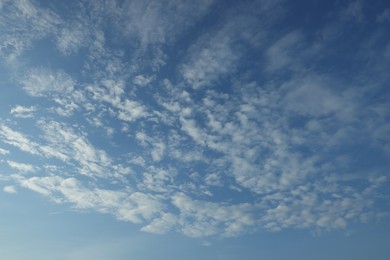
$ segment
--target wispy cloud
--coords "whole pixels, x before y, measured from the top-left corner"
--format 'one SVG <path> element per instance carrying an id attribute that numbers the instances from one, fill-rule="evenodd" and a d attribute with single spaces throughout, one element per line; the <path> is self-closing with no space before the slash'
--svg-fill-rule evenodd
<path id="1" fill-rule="evenodd" d="M 37 147 L 38 145 L 34 142 L 31 141 L 26 137 L 22 134 L 16 131 L 15 131 L 8 127 L 3 125 L 0 125 L 0 136 L 2 137 L 2 141 L 6 143 L 14 146 L 25 152 L 28 152 L 35 155 L 39 154 Z"/>
<path id="2" fill-rule="evenodd" d="M 102 177 L 110 175 L 107 168 L 111 164 L 111 160 L 107 154 L 103 150 L 96 149 L 92 146 L 82 133 L 77 133 L 71 128 L 67 127 L 67 126 L 57 122 L 49 122 L 41 121 L 40 126 L 45 134 L 45 138 L 48 143 L 48 145 L 40 149 L 46 151 L 48 155 L 70 162 L 71 160 L 78 163 L 80 167 L 79 172 L 88 176 Z"/>
<path id="3" fill-rule="evenodd" d="M 267 51 L 267 57 L 269 62 L 267 69 L 273 71 L 280 69 L 286 68 L 287 67 L 291 69 L 296 66 L 300 64 L 296 64 L 302 57 L 299 59 L 295 58 L 298 56 L 301 56 L 299 52 L 301 52 L 302 44 L 303 40 L 301 34 L 297 31 L 293 31 L 283 36 L 274 43 L 272 45 Z"/>
<path id="4" fill-rule="evenodd" d="M 281 1 L 254 1 L 224 4 L 213 1 L 136 1 L 86 1 L 71 4 L 61 11 L 54 4 L 44 8 L 40 3 L 25 1 L 1 1 L 0 36 L 0 54 L 9 68 L 14 78 L 12 91 L 21 89 L 23 100 L 9 106 L 0 125 L 0 140 L 5 146 L 0 152 L 14 185 L 6 186 L 3 191 L 14 194 L 20 186 L 42 194 L 56 203 L 66 203 L 79 210 L 89 210 L 112 215 L 116 219 L 137 224 L 142 231 L 159 234 L 173 231 L 192 237 L 217 236 L 230 237 L 262 230 L 277 231 L 289 228 L 320 232 L 324 230 L 345 229 L 353 223 L 362 223 L 384 211 L 375 203 L 386 199 L 376 195 L 387 188 L 386 172 L 390 150 L 389 101 L 387 89 L 390 48 L 383 31 L 387 21 L 387 10 L 380 10 L 377 15 L 365 16 L 365 1 L 351 1 L 323 16 L 324 24 L 314 24 L 309 29 L 298 26 L 282 26 L 290 22 L 288 5 Z M 40 43 L 54 55 L 35 65 L 31 52 Z M 352 33 L 366 36 L 359 44 L 346 40 L 346 35 Z M 369 18 L 379 28 L 372 35 L 365 27 Z M 17 148 L 10 153 L 9 146 Z"/>
<path id="5" fill-rule="evenodd" d="M 17 192 L 16 188 L 13 186 L 5 186 L 3 189 L 4 192 L 12 194 L 16 194 Z"/>
<path id="6" fill-rule="evenodd" d="M 13 107 L 10 112 L 16 117 L 19 118 L 32 118 L 34 115 L 35 110 L 36 112 L 36 107 L 34 106 L 26 107 L 18 105 L 14 107 Z"/>
<path id="7" fill-rule="evenodd" d="M 0 154 L 2 155 L 6 155 L 10 153 L 9 151 L 4 149 L 0 148 Z"/>
<path id="8" fill-rule="evenodd" d="M 222 76 L 227 74 L 232 71 L 233 68 L 237 59 L 237 54 L 231 48 L 229 40 L 217 36 L 213 39 L 208 39 L 206 45 L 199 48 L 192 54 L 189 62 L 182 67 L 182 75 L 186 82 L 195 89 L 205 86 L 209 86 Z"/>
<path id="9" fill-rule="evenodd" d="M 214 2 L 210 0 L 188 1 L 179 1 L 174 0 L 163 3 L 156 1 L 128 1 L 122 8 L 117 10 L 120 14 L 122 19 L 118 19 L 121 24 L 118 25 L 124 26 L 126 34 L 140 41 L 142 47 L 151 44 L 158 44 L 170 42 L 175 39 L 175 37 L 184 31 L 200 18 L 207 13 L 210 7 Z"/>
<path id="10" fill-rule="evenodd" d="M 377 16 L 377 21 L 380 22 L 385 22 L 390 21 L 390 8 L 385 8 L 387 9 L 383 10 L 383 12 Z"/>
<path id="11" fill-rule="evenodd" d="M 81 47 L 90 45 L 90 35 L 88 24 L 83 24 L 84 21 L 82 19 L 78 21 L 75 18 L 75 20 L 67 22 L 64 27 L 61 28 L 56 35 L 57 47 L 60 52 L 65 55 L 69 55 L 77 52 Z"/>
<path id="12" fill-rule="evenodd" d="M 53 12 L 49 10 L 40 8 L 29 1 L 3 1 L 1 7 L 0 5 L 2 15 L 0 19 L 0 26 L 2 33 L 0 37 L 2 43 L 0 46 L 0 55 L 5 58 L 6 61 L 11 62 L 15 62 L 18 56 L 20 56 L 25 50 L 31 46 L 34 40 L 40 39 L 52 33 L 56 30 L 56 26 L 61 23 L 60 18 Z"/>
<path id="13" fill-rule="evenodd" d="M 8 160 L 7 163 L 10 167 L 14 169 L 23 173 L 27 173 L 36 171 L 36 169 L 33 165 L 22 163 L 20 163 Z"/>
<path id="14" fill-rule="evenodd" d="M 22 80 L 22 84 L 25 91 L 30 95 L 38 97 L 47 96 L 53 93 L 60 95 L 66 95 L 70 93 L 73 89 L 75 84 L 71 77 L 65 73 L 59 71 L 57 72 L 53 72 L 49 70 L 41 69 L 35 69 L 30 71 L 24 80 Z"/>
<path id="15" fill-rule="evenodd" d="M 161 198 L 154 196 L 138 192 L 133 192 L 130 190 L 117 191 L 85 187 L 74 178 L 63 178 L 58 176 L 48 177 L 33 177 L 27 179 L 19 176 L 16 177 L 22 186 L 28 188 L 44 195 L 48 196 L 54 201 L 58 203 L 69 202 L 73 203 L 76 208 L 81 210 L 90 209 L 96 210 L 103 213 L 110 213 L 121 220 L 137 223 L 150 219 L 154 216 L 159 214 L 163 206 L 160 202 Z"/>

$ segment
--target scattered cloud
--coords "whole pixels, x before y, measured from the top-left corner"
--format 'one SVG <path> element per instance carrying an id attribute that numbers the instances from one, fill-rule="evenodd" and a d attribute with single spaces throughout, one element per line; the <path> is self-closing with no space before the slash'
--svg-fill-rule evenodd
<path id="1" fill-rule="evenodd" d="M 16 188 L 13 186 L 5 186 L 3 189 L 4 192 L 12 194 L 16 194 L 17 192 Z"/>
<path id="2" fill-rule="evenodd" d="M 2 16 L 0 20 L 0 26 L 2 33 L 0 37 L 2 43 L 0 46 L 0 54 L 8 63 L 14 63 L 18 57 L 32 45 L 35 40 L 39 40 L 56 31 L 56 26 L 61 24 L 61 19 L 52 11 L 38 7 L 29 1 L 2 1 L 1 8 Z"/>
<path id="3" fill-rule="evenodd" d="M 18 118 L 30 118 L 34 117 L 34 112 L 36 112 L 36 107 L 32 106 L 28 107 L 24 107 L 24 106 L 17 105 L 11 109 L 11 114 Z"/>
<path id="4" fill-rule="evenodd" d="M 119 25 L 124 26 L 125 30 L 125 35 L 136 39 L 140 41 L 141 46 L 145 47 L 150 44 L 159 44 L 168 43 L 175 39 L 180 34 L 192 25 L 208 12 L 213 3 L 212 0 L 183 1 L 171 0 L 161 4 L 161 2 L 152 0 L 153 1 L 129 1 L 124 4 L 122 8 L 117 10 L 122 19 L 119 19 Z"/>
<path id="5" fill-rule="evenodd" d="M 6 143 L 14 146 L 18 148 L 22 151 L 37 155 L 39 154 L 38 150 L 36 149 L 38 145 L 34 142 L 30 141 L 26 136 L 16 131 L 15 131 L 8 127 L 3 125 L 0 125 L 0 136 L 2 137 L 2 141 Z"/>
<path id="6" fill-rule="evenodd" d="M 53 72 L 49 70 L 43 69 L 32 69 L 28 74 L 24 80 L 22 80 L 22 84 L 25 91 L 29 94 L 36 97 L 40 97 L 50 95 L 51 93 L 55 93 L 59 95 L 66 95 L 70 93 L 73 89 L 75 84 L 70 76 L 63 72 Z"/>
<path id="7" fill-rule="evenodd" d="M 384 33 L 389 9 L 381 10 L 371 17 L 366 14 L 364 1 L 350 1 L 323 17 L 325 24 L 312 24 L 309 29 L 290 21 L 288 6 L 281 1 L 254 1 L 224 4 L 209 0 L 189 1 L 85 1 L 69 5 L 65 9 L 28 1 L 0 1 L 0 55 L 9 72 L 9 90 L 4 97 L 21 96 L 16 100 L 7 100 L 9 113 L 2 114 L 0 120 L 1 161 L 8 170 L 7 180 L 15 183 L 3 188 L 3 192 L 14 193 L 21 187 L 41 194 L 55 203 L 64 203 L 78 210 L 94 211 L 112 215 L 115 219 L 134 223 L 142 231 L 158 234 L 176 232 L 192 237 L 222 236 L 229 237 L 265 230 L 273 232 L 291 228 L 318 232 L 337 229 L 345 230 L 354 223 L 367 223 L 387 210 L 377 205 L 388 199 L 378 195 L 388 187 L 387 178 L 390 134 L 387 84 L 389 77 L 387 72 L 390 48 Z M 377 31 L 366 30 L 369 19 L 376 19 Z M 47 49 L 47 58 L 37 60 L 43 49 Z M 357 38 L 365 40 L 353 42 L 347 38 L 352 35 Z M 17 148 L 10 153 L 9 146 Z"/>
<path id="8" fill-rule="evenodd" d="M 362 0 L 354 0 L 356 1 L 351 1 L 345 9 L 343 10 L 342 15 L 346 18 L 348 19 L 349 18 L 354 20 L 358 22 L 362 22 L 364 19 L 364 14 L 363 10 L 364 6 L 364 1 Z"/>
<path id="9" fill-rule="evenodd" d="M 390 8 L 385 8 L 387 9 L 384 9 L 382 13 L 377 16 L 377 21 L 380 22 L 386 22 L 390 21 Z"/>
<path id="10" fill-rule="evenodd" d="M 14 169 L 23 173 L 35 172 L 36 170 L 34 166 L 29 164 L 15 162 L 13 161 L 9 161 L 8 159 L 7 163 L 10 167 Z"/>
<path id="11" fill-rule="evenodd" d="M 302 47 L 302 40 L 303 42 L 302 36 L 299 31 L 294 31 L 285 35 L 280 39 L 275 42 L 267 51 L 267 55 L 269 62 L 268 66 L 268 70 L 273 71 L 280 69 L 287 68 L 291 69 L 298 65 L 296 64 L 297 60 L 295 56 L 296 56 Z"/>
<path id="12" fill-rule="evenodd" d="M 6 155 L 10 153 L 9 151 L 4 149 L 0 148 L 0 154 L 2 155 Z"/>
<path id="13" fill-rule="evenodd" d="M 133 79 L 133 83 L 139 86 L 143 87 L 149 85 L 154 79 L 154 77 L 153 76 L 149 77 L 142 75 L 138 75 Z"/>
<path id="14" fill-rule="evenodd" d="M 222 76 L 227 74 L 232 70 L 237 59 L 236 54 L 231 48 L 229 40 L 217 36 L 213 39 L 207 39 L 207 45 L 199 47 L 191 55 L 190 61 L 182 66 L 182 75 L 186 82 L 195 89 L 202 87 L 209 86 Z"/>
<path id="15" fill-rule="evenodd" d="M 79 22 L 68 22 L 64 27 L 60 29 L 56 36 L 57 47 L 60 52 L 65 55 L 69 55 L 75 53 L 82 47 L 88 44 L 90 36 L 88 35 L 89 31 L 88 26 Z"/>
<path id="16" fill-rule="evenodd" d="M 104 213 L 110 213 L 119 219 L 125 221 L 129 221 L 135 223 L 140 223 L 141 221 L 151 219 L 154 215 L 158 215 L 163 206 L 160 202 L 161 198 L 146 194 L 129 190 L 117 191 L 94 188 L 89 188 L 84 186 L 74 178 L 63 178 L 58 176 L 48 177 L 34 177 L 26 179 L 19 176 L 16 178 L 22 186 L 37 192 L 43 195 L 48 196 L 55 202 L 60 203 L 68 202 L 73 204 L 75 208 L 82 210 L 92 209 Z"/>
<path id="17" fill-rule="evenodd" d="M 46 152 L 45 155 L 50 157 L 54 157 L 64 161 L 68 161 L 69 163 L 76 162 L 80 166 L 79 171 L 82 174 L 89 176 L 102 177 L 110 175 L 109 168 L 111 164 L 111 160 L 107 154 L 107 153 L 92 146 L 83 133 L 78 133 L 73 129 L 63 124 L 56 122 L 50 122 L 40 121 L 40 126 L 45 134 L 45 140 L 47 141 L 47 145 L 40 148 L 41 150 Z"/>

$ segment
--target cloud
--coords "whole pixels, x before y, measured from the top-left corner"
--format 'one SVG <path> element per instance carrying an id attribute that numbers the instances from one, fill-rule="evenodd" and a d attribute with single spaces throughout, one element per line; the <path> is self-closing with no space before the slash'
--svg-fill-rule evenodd
<path id="1" fill-rule="evenodd" d="M 71 160 L 78 163 L 80 167 L 79 172 L 88 176 L 104 177 L 110 175 L 107 168 L 111 165 L 111 160 L 104 150 L 95 149 L 85 137 L 82 133 L 78 133 L 71 128 L 63 124 L 56 122 L 50 122 L 40 121 L 40 126 L 45 134 L 45 138 L 49 145 L 41 147 L 41 150 L 45 151 L 46 155 L 55 157 L 64 161 L 69 161 Z"/>
<path id="2" fill-rule="evenodd" d="M 193 237 L 200 237 L 213 235 L 217 233 L 221 233 L 225 236 L 233 236 L 242 232 L 254 223 L 253 213 L 254 207 L 249 204 L 225 205 L 216 203 L 193 200 L 184 194 L 179 193 L 172 196 L 172 202 L 180 211 L 179 219 L 181 224 L 180 231 L 187 235 Z"/>
<path id="3" fill-rule="evenodd" d="M 267 51 L 267 55 L 269 63 L 267 69 L 273 71 L 281 69 L 287 67 L 292 67 L 296 66 L 296 59 L 297 53 L 302 46 L 302 42 L 303 40 L 301 35 L 298 31 L 294 31 L 285 35 L 280 39 L 275 42 Z"/>
<path id="4" fill-rule="evenodd" d="M 34 112 L 36 112 L 36 107 L 32 106 L 28 107 L 24 107 L 24 106 L 17 105 L 11 109 L 11 114 L 18 118 L 31 118 L 34 116 Z"/>
<path id="5" fill-rule="evenodd" d="M 4 149 L 0 148 L 0 154 L 2 155 L 6 155 L 10 153 L 9 151 Z"/>
<path id="6" fill-rule="evenodd" d="M 26 137 L 22 134 L 16 131 L 15 131 L 8 127 L 3 125 L 0 125 L 0 137 L 2 137 L 2 141 L 6 143 L 14 146 L 25 152 L 32 153 L 30 154 L 38 155 L 39 153 L 37 149 L 37 144 L 31 141 Z"/>
<path id="7" fill-rule="evenodd" d="M 118 191 L 95 188 L 90 188 L 83 186 L 76 178 L 63 178 L 58 176 L 46 177 L 32 177 L 28 179 L 18 176 L 16 180 L 24 187 L 30 189 L 48 197 L 58 203 L 71 203 L 79 210 L 92 209 L 104 213 L 110 213 L 120 220 L 138 223 L 150 219 L 154 216 L 159 214 L 163 206 L 160 201 L 161 199 L 157 197 L 139 192 L 133 192 L 130 190 L 118 190 Z"/>
<path id="8" fill-rule="evenodd" d="M 323 229 L 327 230 L 332 229 L 342 229 L 347 227 L 349 220 L 363 218 L 367 213 L 366 209 L 369 208 L 372 202 L 368 193 L 360 193 L 351 186 L 341 186 L 336 183 L 329 183 L 326 179 L 322 182 L 311 184 L 307 184 L 300 186 L 288 193 L 276 193 L 264 198 L 263 203 L 271 203 L 276 205 L 264 211 L 261 221 L 265 228 L 276 231 L 289 227 L 302 228 L 314 227 L 320 230 Z M 371 182 L 367 184 L 367 191 L 376 186 L 375 182 Z M 324 196 L 330 196 L 332 200 L 320 200 Z"/>
<path id="9" fill-rule="evenodd" d="M 390 21 L 390 8 L 385 8 L 387 9 L 384 9 L 382 13 L 378 15 L 376 20 L 378 21 L 376 22 L 383 22 Z"/>
<path id="10" fill-rule="evenodd" d="M 198 47 L 191 55 L 190 59 L 181 69 L 184 80 L 192 87 L 196 89 L 202 87 L 209 86 L 222 76 L 227 74 L 232 70 L 237 59 L 237 55 L 231 48 L 229 40 L 217 35 L 214 39 L 208 39 L 207 44 L 201 42 L 201 47 Z"/>
<path id="11" fill-rule="evenodd" d="M 8 160 L 7 159 L 7 164 L 12 168 L 23 173 L 35 172 L 36 171 L 36 167 L 33 166 L 33 165 L 21 163 L 16 162 Z"/>
<path id="12" fill-rule="evenodd" d="M 0 127 L 0 142 L 20 149 L 14 153 L 0 148 L 0 153 L 11 174 L 4 178 L 16 182 L 7 192 L 23 187 L 41 194 L 57 203 L 64 203 L 78 210 L 88 210 L 112 215 L 115 219 L 134 223 L 143 231 L 158 234 L 176 232 L 192 237 L 222 236 L 229 237 L 265 230 L 274 232 L 285 229 L 305 229 L 317 232 L 338 229 L 342 230 L 380 215 L 385 210 L 378 205 L 387 199 L 377 195 L 385 192 L 387 159 L 390 150 L 389 135 L 386 62 L 389 47 L 382 31 L 386 22 L 386 12 L 381 9 L 377 16 L 378 32 L 372 33 L 361 23 L 363 29 L 345 30 L 352 19 L 358 22 L 367 19 L 362 1 L 349 2 L 340 10 L 324 15 L 324 24 L 311 24 L 310 28 L 284 24 L 289 23 L 290 8 L 281 1 L 252 1 L 224 4 L 212 1 L 135 1 L 86 1 L 72 4 L 61 10 L 54 4 L 46 8 L 30 1 L 2 2 L 0 54 L 6 61 L 21 62 L 8 68 L 15 79 L 12 91 L 24 90 L 23 103 L 31 106 L 16 105 L 10 100 L 10 114 L 2 115 Z M 47 62 L 35 63 L 32 53 L 47 47 L 50 52 Z M 360 30 L 364 30 L 364 40 L 358 45 L 346 39 L 350 33 L 362 36 Z M 38 120 L 21 120 L 33 117 Z"/>
<path id="13" fill-rule="evenodd" d="M 131 122 L 147 116 L 149 115 L 145 106 L 137 101 L 126 98 L 124 89 L 125 85 L 123 81 L 118 82 L 110 80 L 103 80 L 103 87 L 97 86 L 88 86 L 87 89 L 93 95 L 93 99 L 97 101 L 107 103 L 117 110 L 115 114 L 117 114 L 118 119 L 128 122 Z"/>
<path id="14" fill-rule="evenodd" d="M 364 5 L 364 1 L 362 0 L 354 0 L 356 1 L 351 1 L 348 5 L 342 12 L 342 14 L 343 18 L 348 19 L 353 19 L 354 21 L 361 22 L 364 20 L 365 16 L 363 11 Z"/>
<path id="15" fill-rule="evenodd" d="M 29 1 L 3 1 L 1 7 L 0 5 L 2 15 L 0 22 L 0 30 L 3 32 L 0 37 L 1 44 L 0 45 L 0 55 L 6 59 L 4 60 L 10 63 L 14 63 L 19 56 L 28 48 L 32 45 L 33 41 L 40 39 L 56 31 L 56 26 L 62 22 L 55 13 L 49 10 L 38 7 Z"/>
<path id="16" fill-rule="evenodd" d="M 141 228 L 141 231 L 144 231 L 150 233 L 159 234 L 163 234 L 168 232 L 172 230 L 177 224 L 177 219 L 174 215 L 169 213 L 165 213 L 159 218 L 154 219 L 151 223 Z"/>
<path id="17" fill-rule="evenodd" d="M 302 115 L 316 117 L 327 116 L 334 114 L 348 113 L 352 110 L 350 102 L 337 93 L 335 93 L 325 85 L 326 83 L 326 78 L 322 77 L 317 78 L 312 76 L 312 77 L 301 80 L 297 82 L 290 82 L 296 86 L 286 86 L 286 90 L 287 94 L 285 98 L 285 101 L 289 110 L 296 112 Z"/>
<path id="18" fill-rule="evenodd" d="M 4 192 L 12 194 L 16 194 L 17 192 L 16 188 L 13 186 L 5 186 L 3 189 Z"/>
<path id="19" fill-rule="evenodd" d="M 87 24 L 83 24 L 84 20 L 79 18 L 79 21 L 68 22 L 60 29 L 56 35 L 57 47 L 60 52 L 65 55 L 70 55 L 77 52 L 80 48 L 86 45 L 90 45 L 89 40 L 91 38 L 88 26 Z"/>
<path id="20" fill-rule="evenodd" d="M 43 69 L 32 69 L 28 74 L 25 79 L 22 80 L 22 84 L 25 91 L 30 95 L 38 97 L 46 96 L 52 94 L 62 95 L 66 95 L 70 93 L 74 88 L 75 83 L 69 75 L 61 71 L 53 72 L 49 70 Z"/>
<path id="21" fill-rule="evenodd" d="M 154 77 L 153 76 L 149 77 L 142 75 L 137 75 L 133 80 L 134 84 L 135 84 L 142 87 L 149 85 L 154 79 Z"/>
<path id="22" fill-rule="evenodd" d="M 26 75 L 23 75 L 19 81 L 26 93 L 32 97 L 49 98 L 54 107 L 44 109 L 51 112 L 53 111 L 59 115 L 67 117 L 71 116 L 76 111 L 80 109 L 80 104 L 86 101 L 83 92 L 75 89 L 76 83 L 69 74 L 62 71 L 55 71 L 48 69 L 38 68 L 26 70 Z M 36 109 L 34 106 L 24 108 L 19 105 L 11 110 L 11 113 L 18 117 L 32 117 Z"/>
<path id="23" fill-rule="evenodd" d="M 142 47 L 151 44 L 167 43 L 171 41 L 207 13 L 213 2 L 209 0 L 183 1 L 171 0 L 164 3 L 153 1 L 129 1 L 124 4 L 122 8 L 118 10 L 120 17 L 118 25 L 125 29 L 125 35 L 135 38 L 140 41 Z"/>
<path id="24" fill-rule="evenodd" d="M 102 150 L 97 149 L 91 145 L 89 141 L 84 137 L 82 133 L 77 133 L 71 128 L 57 122 L 51 122 L 39 121 L 39 125 L 44 134 L 44 140 L 47 142 L 40 141 L 39 143 L 31 141 L 22 134 L 11 129 L 6 126 L 1 126 L 0 130 L 0 135 L 3 135 L 3 142 L 7 143 L 16 147 L 25 152 L 42 157 L 51 158 L 55 158 L 67 164 L 72 167 L 75 162 L 79 166 L 78 173 L 95 177 L 102 177 L 102 178 L 115 175 L 119 178 L 127 172 L 126 167 L 124 167 L 120 164 L 114 165 L 112 163 L 112 159 Z M 17 164 L 12 163 L 12 166 L 17 166 Z"/>
<path id="25" fill-rule="evenodd" d="M 119 111 L 118 116 L 119 119 L 130 122 L 138 119 L 147 115 L 147 113 L 142 105 L 136 101 L 134 101 L 126 99 L 123 103 L 118 104 Z"/>

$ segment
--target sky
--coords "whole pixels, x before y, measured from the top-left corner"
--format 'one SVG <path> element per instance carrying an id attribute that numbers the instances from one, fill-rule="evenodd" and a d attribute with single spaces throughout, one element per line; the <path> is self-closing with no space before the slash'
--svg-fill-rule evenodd
<path id="1" fill-rule="evenodd" d="M 388 259 L 390 234 L 390 2 L 383 0 L 296 0 L 245 0 L 241 1 L 221 0 L 90 0 L 68 1 L 0 0 L 0 253 L 4 259 L 57 259 L 61 260 L 94 259 L 221 259 L 307 260 L 312 259 Z"/>

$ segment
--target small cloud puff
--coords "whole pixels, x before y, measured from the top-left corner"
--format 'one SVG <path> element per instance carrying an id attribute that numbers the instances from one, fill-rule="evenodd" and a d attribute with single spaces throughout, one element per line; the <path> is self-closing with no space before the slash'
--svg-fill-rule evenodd
<path id="1" fill-rule="evenodd" d="M 36 112 L 36 107 L 34 106 L 27 107 L 18 105 L 14 107 L 13 107 L 10 112 L 16 117 L 19 118 L 30 118 L 34 117 L 34 113 Z"/>
<path id="2" fill-rule="evenodd" d="M 17 192 L 16 188 L 13 186 L 5 186 L 3 189 L 4 192 L 12 194 L 16 194 Z"/>

